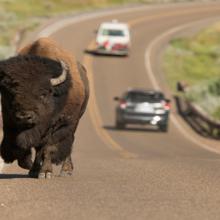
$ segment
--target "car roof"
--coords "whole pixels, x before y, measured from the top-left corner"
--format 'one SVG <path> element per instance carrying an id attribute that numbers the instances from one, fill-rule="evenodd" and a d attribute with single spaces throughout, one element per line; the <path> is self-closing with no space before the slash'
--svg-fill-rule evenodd
<path id="1" fill-rule="evenodd" d="M 131 88 L 127 90 L 127 93 L 144 93 L 153 94 L 158 93 L 163 94 L 161 91 L 152 89 L 148 89 L 136 88 Z"/>
<path id="2" fill-rule="evenodd" d="M 114 21 L 109 22 L 105 22 L 101 23 L 100 28 L 113 29 L 128 29 L 128 25 L 126 23 L 122 23 L 117 21 L 112 20 Z"/>

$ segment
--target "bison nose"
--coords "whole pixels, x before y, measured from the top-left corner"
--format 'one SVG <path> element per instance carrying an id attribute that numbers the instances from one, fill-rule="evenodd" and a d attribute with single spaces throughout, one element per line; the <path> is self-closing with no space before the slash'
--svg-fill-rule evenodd
<path id="1" fill-rule="evenodd" d="M 35 113 L 32 111 L 28 111 L 24 112 L 20 112 L 16 113 L 16 119 L 20 121 L 23 121 L 27 123 L 34 123 L 34 122 L 36 118 Z"/>

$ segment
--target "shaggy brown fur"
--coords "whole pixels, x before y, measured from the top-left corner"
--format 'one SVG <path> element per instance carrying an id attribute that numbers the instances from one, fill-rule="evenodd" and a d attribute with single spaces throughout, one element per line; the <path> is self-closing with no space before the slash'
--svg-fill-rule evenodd
<path id="1" fill-rule="evenodd" d="M 41 38 L 35 42 L 21 49 L 16 57 L 0 62 L 0 89 L 2 96 L 2 102 L 3 124 L 4 135 L 1 147 L 1 154 L 4 160 L 9 163 L 17 159 L 20 166 L 30 170 L 30 176 L 36 176 L 40 178 L 50 178 L 52 173 L 52 163 L 63 163 L 61 171 L 61 175 L 68 175 L 72 173 L 73 167 L 71 156 L 72 146 L 74 139 L 74 135 L 80 118 L 83 114 L 86 108 L 89 96 L 89 87 L 85 68 L 67 51 L 63 49 L 55 42 L 48 38 Z M 68 72 L 66 80 L 62 83 L 56 86 L 51 86 L 50 79 L 58 77 L 63 70 L 59 61 L 63 61 L 68 67 Z M 36 150 L 36 156 L 33 164 L 31 160 L 31 149 L 33 146 Z"/>

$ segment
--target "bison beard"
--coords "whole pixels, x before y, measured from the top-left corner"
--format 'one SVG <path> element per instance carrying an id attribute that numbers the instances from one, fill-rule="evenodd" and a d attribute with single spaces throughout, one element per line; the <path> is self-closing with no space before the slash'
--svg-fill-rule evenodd
<path id="1" fill-rule="evenodd" d="M 74 135 L 81 116 L 85 111 L 87 105 L 89 94 L 89 87 L 85 69 L 81 64 L 76 62 L 73 56 L 68 52 L 64 50 L 49 38 L 42 38 L 22 49 L 18 56 L 0 62 L 0 90 L 2 97 L 2 104 L 3 126 L 4 135 L 0 150 L 2 157 L 6 163 L 10 163 L 17 159 L 19 166 L 29 170 L 30 177 L 47 178 L 51 178 L 52 172 L 52 163 L 58 164 L 62 163 L 61 176 L 71 175 L 73 168 L 71 157 L 72 146 L 74 139 Z M 34 148 L 36 152 L 34 161 L 32 162 L 31 148 Z M 16 121 L 19 116 L 19 122 Z"/>

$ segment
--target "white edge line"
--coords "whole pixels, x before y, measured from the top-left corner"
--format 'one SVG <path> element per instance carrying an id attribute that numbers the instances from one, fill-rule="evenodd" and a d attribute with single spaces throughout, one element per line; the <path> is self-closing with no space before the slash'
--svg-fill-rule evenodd
<path id="1" fill-rule="evenodd" d="M 156 8 L 156 6 L 151 6 L 147 5 L 145 6 L 141 5 L 143 6 L 134 6 L 129 8 L 115 9 L 105 10 L 92 12 L 84 14 L 80 14 L 73 17 L 68 17 L 49 25 L 41 31 L 36 35 L 36 38 L 49 36 L 53 34 L 61 29 L 66 27 L 70 25 L 76 24 L 80 22 L 87 21 L 87 20 L 99 18 L 105 16 L 105 17 L 109 15 L 123 13 L 128 13 L 132 11 L 132 12 L 139 11 L 151 10 L 152 8 Z"/>
<path id="2" fill-rule="evenodd" d="M 152 41 L 145 50 L 145 57 L 144 55 L 145 61 L 145 67 L 147 71 L 147 73 L 154 89 L 161 90 L 161 88 L 158 83 L 156 79 L 155 75 L 153 71 L 150 59 L 153 48 L 162 40 L 168 36 L 171 35 L 175 34 L 183 30 L 191 27 L 199 23 L 201 23 L 210 19 L 211 18 L 208 19 L 208 18 L 201 21 L 192 22 L 184 25 L 173 28 L 163 33 Z M 192 142 L 197 145 L 203 148 L 212 152 L 219 153 L 219 150 L 217 150 L 205 144 L 198 140 L 185 129 L 174 115 L 171 114 L 171 120 L 178 130 L 182 133 L 184 137 Z"/>
<path id="3" fill-rule="evenodd" d="M 77 14 L 72 17 L 61 18 L 61 20 L 55 22 L 42 29 L 36 36 L 36 38 L 43 37 L 45 37 L 53 34 L 61 29 L 66 27 L 70 25 L 85 21 L 92 19 L 99 18 L 105 16 L 105 17 L 111 15 L 116 14 L 133 12 L 140 11 L 145 11 L 154 9 L 163 8 L 171 9 L 171 7 L 175 7 L 178 5 L 179 7 L 183 6 L 196 5 L 199 3 L 197 2 L 192 2 L 190 3 L 173 3 L 169 4 L 149 5 L 139 5 L 129 6 L 122 8 L 116 8 L 104 9 L 100 11 L 94 11 L 83 14 Z M 200 1 L 199 5 L 205 4 L 209 4 L 205 2 L 201 3 Z"/>

